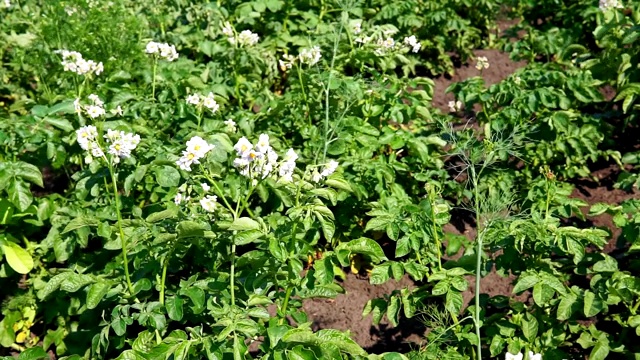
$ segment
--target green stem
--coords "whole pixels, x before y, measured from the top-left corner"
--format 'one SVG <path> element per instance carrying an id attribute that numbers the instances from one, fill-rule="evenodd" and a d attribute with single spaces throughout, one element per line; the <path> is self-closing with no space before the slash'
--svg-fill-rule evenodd
<path id="1" fill-rule="evenodd" d="M 203 110 L 201 106 L 199 109 L 198 120 L 197 129 L 198 133 L 200 130 L 201 122 L 203 114 Z"/>
<path id="2" fill-rule="evenodd" d="M 231 297 L 231 303 L 233 307 L 235 304 L 235 284 L 234 286 L 235 280 L 235 257 L 236 247 L 235 243 L 232 243 L 231 248 L 231 264 L 230 277 L 230 281 L 231 289 L 230 287 Z"/>
<path id="3" fill-rule="evenodd" d="M 434 190 L 431 190 L 430 194 L 431 202 L 431 214 L 432 224 L 433 238 L 434 236 L 437 251 L 438 261 L 438 269 L 442 271 L 442 264 L 441 259 L 442 257 L 440 240 L 438 234 L 434 207 L 435 209 L 435 197 L 433 193 Z"/>
<path id="4" fill-rule="evenodd" d="M 292 293 L 292 287 L 288 286 L 286 291 L 285 296 L 281 310 L 282 316 L 279 321 L 279 325 L 283 325 L 286 317 L 286 314 L 290 297 Z"/>
<path id="5" fill-rule="evenodd" d="M 159 302 L 164 305 L 165 303 L 165 288 L 166 278 L 169 260 L 169 255 L 167 255 L 167 257 L 164 262 L 162 272 L 160 288 Z"/>
<path id="6" fill-rule="evenodd" d="M 120 210 L 120 201 L 119 192 L 118 192 L 116 175 L 112 166 L 109 164 L 109 169 L 111 176 L 115 201 L 116 214 L 117 214 L 118 227 L 120 235 L 125 275 L 128 288 L 130 296 L 134 296 L 134 293 L 129 271 L 128 265 L 127 246 L 127 240 L 124 234 L 122 223 L 123 222 Z"/>
<path id="7" fill-rule="evenodd" d="M 308 101 L 302 76 L 302 66 L 297 63 L 296 63 L 298 78 L 300 85 L 305 105 L 305 109 L 308 113 L 309 120 L 310 119 L 311 119 L 309 106 L 308 105 Z"/>
<path id="8" fill-rule="evenodd" d="M 481 336 L 480 332 L 481 328 L 480 317 L 480 284 L 483 246 L 482 241 L 482 231 L 479 196 L 478 181 L 478 175 L 476 173 L 473 164 L 470 168 L 472 177 L 471 179 L 474 187 L 474 196 L 476 223 L 476 256 L 477 254 L 476 263 L 475 286 L 475 292 L 474 296 L 475 300 L 474 319 L 476 334 L 478 343 L 477 344 L 477 359 L 482 360 L 482 353 Z"/>
<path id="9" fill-rule="evenodd" d="M 155 102 L 155 98 L 156 80 L 157 66 L 158 60 L 156 56 L 154 56 L 153 72 L 152 85 L 152 98 Z"/>

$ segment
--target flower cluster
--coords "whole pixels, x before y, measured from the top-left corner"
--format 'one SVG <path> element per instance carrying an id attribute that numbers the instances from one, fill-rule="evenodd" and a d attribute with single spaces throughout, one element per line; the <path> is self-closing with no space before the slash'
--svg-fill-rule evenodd
<path id="1" fill-rule="evenodd" d="M 410 46 L 413 53 L 417 53 L 421 49 L 421 45 L 414 35 L 412 35 L 412 36 L 404 38 L 404 44 Z"/>
<path id="2" fill-rule="evenodd" d="M 384 38 L 386 39 L 379 38 L 376 44 L 377 45 L 377 49 L 375 51 L 377 55 L 382 55 L 394 49 L 396 45 L 395 40 L 391 37 Z"/>
<path id="3" fill-rule="evenodd" d="M 223 35 L 227 36 L 229 43 L 236 45 L 236 44 L 242 47 L 247 46 L 252 46 L 258 43 L 259 39 L 258 35 L 249 30 L 245 30 L 236 35 L 235 31 L 229 22 L 224 22 L 222 30 Z"/>
<path id="4" fill-rule="evenodd" d="M 191 188 L 189 185 L 188 187 L 186 183 L 181 185 L 178 189 L 178 193 L 175 195 L 174 199 L 174 203 L 177 205 L 190 201 L 191 197 L 189 195 L 190 191 L 191 193 Z"/>
<path id="5" fill-rule="evenodd" d="M 524 356 L 521 352 L 514 354 L 507 352 L 505 356 L 505 360 L 523 360 Z M 528 358 L 530 360 L 542 360 L 542 354 L 536 353 L 531 352 L 533 351 L 529 351 Z"/>
<path id="6" fill-rule="evenodd" d="M 187 171 L 191 171 L 191 164 L 200 164 L 199 160 L 202 158 L 210 151 L 215 147 L 209 144 L 205 140 L 198 136 L 194 136 L 186 143 L 187 149 L 183 151 L 181 158 L 176 161 L 176 164 L 183 170 Z"/>
<path id="7" fill-rule="evenodd" d="M 282 59 L 279 60 L 279 64 L 280 68 L 283 72 L 285 72 L 289 69 L 291 69 L 296 60 L 296 57 L 292 55 L 284 54 Z"/>
<path id="8" fill-rule="evenodd" d="M 301 50 L 298 57 L 301 63 L 306 64 L 312 66 L 318 63 L 321 57 L 321 51 L 319 46 L 314 46 L 311 48 L 306 48 Z"/>
<path id="9" fill-rule="evenodd" d="M 234 146 L 238 157 L 234 160 L 233 164 L 239 171 L 241 175 L 254 179 L 260 176 L 263 180 L 270 174 L 276 164 L 278 156 L 269 144 L 269 136 L 266 134 L 261 134 L 258 141 L 255 145 L 251 144 L 246 137 L 242 137 Z"/>
<path id="10" fill-rule="evenodd" d="M 213 113 L 217 112 L 219 109 L 219 104 L 214 100 L 214 95 L 211 91 L 207 96 L 203 96 L 198 94 L 192 94 L 187 97 L 186 100 L 187 103 L 196 106 L 200 108 L 204 107 L 208 109 Z"/>
<path id="11" fill-rule="evenodd" d="M 211 213 L 215 211 L 217 204 L 217 196 L 213 195 L 206 195 L 206 196 L 202 198 L 199 202 L 200 202 L 200 204 L 204 210 Z"/>
<path id="12" fill-rule="evenodd" d="M 230 119 L 227 120 L 223 122 L 226 126 L 226 130 L 229 132 L 234 133 L 237 131 L 237 125 L 234 120 Z"/>
<path id="13" fill-rule="evenodd" d="M 120 131 L 108 129 L 106 135 L 104 135 L 108 145 L 108 153 L 113 155 L 112 160 L 114 164 L 120 163 L 120 159 L 131 157 L 131 152 L 136 148 L 140 141 L 140 136 L 136 134 Z M 85 160 L 86 163 L 91 163 L 94 158 L 105 158 L 105 154 L 98 141 L 98 135 L 96 127 L 89 125 L 81 128 L 76 131 L 76 137 L 78 142 L 82 149 L 89 152 Z"/>
<path id="14" fill-rule="evenodd" d="M 361 33 L 362 29 L 362 22 L 358 20 L 358 21 L 353 22 L 351 26 L 351 31 L 352 29 L 353 34 L 357 35 Z"/>
<path id="15" fill-rule="evenodd" d="M 461 110 L 462 108 L 462 102 L 458 100 L 459 101 L 449 101 L 448 103 L 449 111 L 452 112 L 457 112 Z"/>
<path id="16" fill-rule="evenodd" d="M 599 10 L 604 11 L 612 9 L 619 9 L 623 8 L 623 6 L 620 2 L 619 0 L 600 0 L 599 3 Z"/>
<path id="17" fill-rule="evenodd" d="M 74 102 L 74 106 L 76 113 L 80 113 L 84 112 L 88 116 L 93 119 L 103 116 L 106 114 L 104 103 L 96 94 L 92 94 L 87 97 L 91 101 L 91 105 L 82 105 L 79 98 L 76 98 Z M 124 110 L 119 106 L 110 110 L 111 115 L 117 115 L 122 116 Z"/>
<path id="18" fill-rule="evenodd" d="M 150 41 L 146 46 L 146 53 L 149 54 L 156 55 L 170 62 L 175 60 L 178 58 L 178 54 L 174 45 L 170 45 L 166 43 L 161 43 Z"/>
<path id="19" fill-rule="evenodd" d="M 489 63 L 487 58 L 485 57 L 478 57 L 477 60 L 477 62 L 475 66 L 477 70 L 489 69 Z"/>
<path id="20" fill-rule="evenodd" d="M 237 153 L 237 157 L 232 164 L 239 170 L 240 174 L 256 181 L 259 178 L 263 179 L 267 177 L 277 169 L 280 177 L 282 181 L 291 181 L 296 165 L 297 155 L 293 149 L 288 150 L 283 160 L 278 164 L 278 155 L 272 148 L 269 143 L 269 136 L 266 134 L 261 134 L 256 145 L 252 144 L 247 138 L 243 137 L 233 146 Z"/>
<path id="21" fill-rule="evenodd" d="M 11 7 L 11 3 L 10 0 L 4 0 L 4 4 L 5 8 L 9 8 Z"/>
<path id="22" fill-rule="evenodd" d="M 312 176 L 312 181 L 317 183 L 321 181 L 322 179 L 327 177 L 334 173 L 337 168 L 339 164 L 338 162 L 334 160 L 330 160 L 324 167 L 320 172 L 316 169 L 313 171 Z"/>
<path id="23" fill-rule="evenodd" d="M 101 61 L 97 63 L 92 60 L 88 60 L 84 59 L 82 55 L 78 52 L 74 51 L 62 50 L 58 50 L 54 52 L 62 55 L 62 64 L 65 71 L 69 71 L 75 73 L 79 75 L 93 75 L 91 74 L 99 75 L 105 70 Z"/>

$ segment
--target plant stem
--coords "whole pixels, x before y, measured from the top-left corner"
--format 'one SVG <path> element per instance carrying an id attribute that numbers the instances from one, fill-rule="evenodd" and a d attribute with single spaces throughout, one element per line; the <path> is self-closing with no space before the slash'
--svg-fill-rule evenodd
<path id="1" fill-rule="evenodd" d="M 115 204 L 116 211 L 119 231 L 120 235 L 125 275 L 128 288 L 130 296 L 134 296 L 133 288 L 128 267 L 127 242 L 123 229 L 122 224 L 122 218 L 120 210 L 120 201 L 119 194 L 117 186 L 117 181 L 115 172 L 112 166 L 109 164 L 109 169 L 112 181 L 114 194 Z"/>
<path id="2" fill-rule="evenodd" d="M 442 257 L 440 240 L 438 235 L 435 214 L 435 194 L 433 189 L 431 189 L 429 194 L 431 202 L 431 215 L 432 223 L 433 237 L 434 237 L 437 250 L 438 262 L 438 269 L 442 271 L 442 264 L 441 259 Z"/>
<path id="3" fill-rule="evenodd" d="M 153 72 L 152 85 L 152 97 L 155 102 L 155 96 L 156 80 L 157 64 L 158 60 L 157 57 L 154 56 Z"/>
<path id="4" fill-rule="evenodd" d="M 286 317 L 286 314 L 290 297 L 292 292 L 292 287 L 288 286 L 286 291 L 285 296 L 281 310 L 281 312 L 283 316 L 279 321 L 279 325 L 283 324 Z"/>
<path id="5" fill-rule="evenodd" d="M 482 241 L 482 231 L 478 183 L 478 174 L 476 174 L 473 164 L 470 168 L 472 177 L 471 178 L 474 188 L 474 199 L 476 223 L 476 257 L 475 292 L 474 296 L 475 300 L 474 318 L 477 340 L 477 359 L 482 360 L 482 353 L 481 336 L 480 332 L 481 328 L 480 317 L 480 277 L 482 262 L 482 252 L 483 248 Z"/>
<path id="6" fill-rule="evenodd" d="M 165 303 L 165 289 L 166 277 L 168 266 L 169 261 L 169 257 L 167 254 L 167 257 L 164 262 L 162 272 L 160 288 L 159 302 L 164 305 Z"/>
<path id="7" fill-rule="evenodd" d="M 230 287 L 231 299 L 231 303 L 233 307 L 235 304 L 235 291 L 234 286 L 235 288 L 234 282 L 235 284 L 235 258 L 236 246 L 234 241 L 231 246 L 231 264 L 230 277 L 230 281 L 231 289 Z"/>

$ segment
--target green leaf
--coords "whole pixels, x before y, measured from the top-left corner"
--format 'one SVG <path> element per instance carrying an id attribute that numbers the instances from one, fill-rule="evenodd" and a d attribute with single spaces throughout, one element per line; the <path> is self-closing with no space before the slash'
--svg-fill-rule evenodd
<path id="1" fill-rule="evenodd" d="M 379 244 L 375 241 L 368 238 L 363 237 L 351 241 L 347 243 L 343 243 L 338 246 L 338 249 L 347 249 L 352 253 L 368 255 L 375 264 L 383 260 L 387 259 L 382 249 Z"/>
<path id="2" fill-rule="evenodd" d="M 81 216 L 75 218 L 69 222 L 61 233 L 64 234 L 74 230 L 77 230 L 86 227 L 96 227 L 100 224 L 98 220 L 92 217 L 86 216 Z"/>
<path id="3" fill-rule="evenodd" d="M 27 349 L 19 355 L 18 360 L 34 360 L 49 359 L 49 356 L 45 350 L 41 347 L 35 347 Z"/>
<path id="4" fill-rule="evenodd" d="M 538 306 L 543 307 L 547 305 L 549 301 L 553 298 L 554 292 L 553 288 L 541 282 L 535 285 L 533 289 L 533 295 L 534 301 Z"/>
<path id="5" fill-rule="evenodd" d="M 21 178 L 39 186 L 43 187 L 42 175 L 39 169 L 35 166 L 31 164 L 25 162 L 21 162 L 14 163 L 14 167 L 15 175 L 21 177 Z"/>
<path id="6" fill-rule="evenodd" d="M 173 207 L 168 208 L 168 209 L 150 214 L 146 219 L 147 222 L 152 223 L 158 222 L 167 219 L 173 218 L 177 216 L 178 214 L 178 208 L 174 207 Z"/>
<path id="7" fill-rule="evenodd" d="M 178 170 L 170 166 L 165 165 L 159 167 L 155 169 L 156 179 L 157 184 L 163 187 L 171 188 L 178 187 L 180 179 L 180 174 Z"/>
<path id="8" fill-rule="evenodd" d="M 235 244 L 238 245 L 245 245 L 254 242 L 260 238 L 264 235 L 261 231 L 257 230 L 250 230 L 248 231 L 239 232 L 239 233 L 235 235 L 234 240 Z"/>
<path id="9" fill-rule="evenodd" d="M 597 315 L 603 309 L 604 305 L 602 299 L 592 292 L 587 289 L 584 296 L 584 313 L 586 317 L 591 317 Z"/>
<path id="10" fill-rule="evenodd" d="M 402 257 L 408 254 L 411 250 L 409 238 L 408 236 L 403 236 L 403 237 L 399 239 L 396 245 L 395 256 L 397 258 Z"/>
<path id="11" fill-rule="evenodd" d="M 207 231 L 207 226 L 203 224 L 192 221 L 181 221 L 176 227 L 176 232 L 179 238 L 198 237 L 203 237 L 206 229 Z"/>
<path id="12" fill-rule="evenodd" d="M 230 225 L 229 230 L 239 230 L 243 231 L 250 230 L 256 230 L 260 229 L 260 224 L 256 221 L 250 218 L 246 217 L 241 217 L 239 218 L 234 220 L 232 224 Z"/>
<path id="13" fill-rule="evenodd" d="M 577 301 L 578 299 L 576 295 L 572 293 L 563 296 L 561 299 L 557 309 L 557 316 L 558 320 L 562 321 L 567 320 L 571 317 L 575 309 L 575 305 L 577 305 Z"/>
<path id="14" fill-rule="evenodd" d="M 33 200 L 32 195 L 28 186 L 22 181 L 18 179 L 14 178 L 9 181 L 7 189 L 9 195 L 9 199 L 12 203 L 15 206 L 21 211 L 25 211 L 31 204 Z"/>
<path id="15" fill-rule="evenodd" d="M 96 308 L 103 298 L 111 288 L 110 284 L 105 281 L 98 281 L 90 286 L 87 293 L 86 302 L 88 309 L 92 309 Z"/>
<path id="16" fill-rule="evenodd" d="M 169 318 L 176 321 L 180 321 L 183 316 L 183 301 L 181 297 L 176 295 L 177 296 L 171 296 L 166 298 L 165 304 Z"/>
<path id="17" fill-rule="evenodd" d="M 353 191 L 351 187 L 347 181 L 335 175 L 325 180 L 325 184 L 329 186 L 334 188 L 339 189 L 346 191 L 351 192 Z"/>
<path id="18" fill-rule="evenodd" d="M 287 352 L 287 359 L 296 360 L 315 360 L 316 358 L 315 354 L 310 350 L 305 349 L 301 346 L 295 346 L 295 347 Z"/>
<path id="19" fill-rule="evenodd" d="M 589 358 L 589 360 L 605 360 L 607 357 L 610 351 L 609 345 L 608 341 L 603 341 L 601 340 L 596 343 L 591 352 Z"/>
<path id="20" fill-rule="evenodd" d="M 337 330 L 331 329 L 325 329 L 319 330 L 316 334 L 317 338 L 323 343 L 327 344 L 331 344 L 338 347 L 342 352 L 352 355 L 366 356 L 366 352 L 354 341 L 342 332 Z"/>
<path id="21" fill-rule="evenodd" d="M 370 283 L 374 285 L 378 285 L 387 282 L 390 278 L 391 274 L 390 273 L 390 264 L 384 264 L 382 265 L 374 267 L 370 274 Z"/>
<path id="22" fill-rule="evenodd" d="M 18 245 L 10 241 L 2 241 L 0 246 L 7 262 L 12 269 L 18 273 L 22 274 L 26 274 L 30 272 L 34 267 L 34 263 L 33 259 L 29 253 Z"/>
<path id="23" fill-rule="evenodd" d="M 517 294 L 532 287 L 537 284 L 540 280 L 537 274 L 533 274 L 529 273 L 520 277 L 517 282 L 513 289 L 512 293 Z"/>
<path id="24" fill-rule="evenodd" d="M 453 290 L 449 290 L 445 298 L 445 307 L 453 316 L 458 316 L 463 304 L 463 298 L 461 293 L 457 291 Z"/>
<path id="25" fill-rule="evenodd" d="M 616 260 L 612 257 L 606 254 L 601 254 L 604 258 L 604 260 L 599 261 L 594 264 L 592 269 L 596 272 L 614 272 L 618 271 L 618 265 Z"/>
<path id="26" fill-rule="evenodd" d="M 527 313 L 522 321 L 522 329 L 523 333 L 527 340 L 533 342 L 537 336 L 538 330 L 538 323 L 537 319 L 533 316 Z"/>
<path id="27" fill-rule="evenodd" d="M 70 132 L 74 130 L 73 124 L 68 120 L 63 118 L 57 117 L 52 117 L 48 116 L 43 119 L 46 123 L 59 129 L 63 131 Z"/>

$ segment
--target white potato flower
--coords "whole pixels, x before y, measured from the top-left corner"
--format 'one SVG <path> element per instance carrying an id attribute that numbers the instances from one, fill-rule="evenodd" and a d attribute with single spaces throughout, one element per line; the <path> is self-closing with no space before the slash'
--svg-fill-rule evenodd
<path id="1" fill-rule="evenodd" d="M 94 119 L 105 115 L 105 111 L 102 107 L 95 105 L 90 105 L 85 108 L 85 110 L 88 116 Z"/>
<path id="2" fill-rule="evenodd" d="M 240 32 L 237 37 L 237 43 L 242 46 L 252 46 L 258 43 L 259 39 L 259 36 L 249 30 L 245 30 L 241 32 Z"/>
<path id="3" fill-rule="evenodd" d="M 479 57 L 477 58 L 476 69 L 479 70 L 488 69 L 490 65 L 489 64 L 488 59 L 485 57 Z"/>
<path id="4" fill-rule="evenodd" d="M 450 113 L 451 112 L 457 112 L 461 110 L 462 108 L 462 102 L 458 100 L 459 101 L 449 101 L 448 104 Z"/>
<path id="5" fill-rule="evenodd" d="M 236 132 L 237 130 L 237 125 L 234 120 L 230 119 L 227 120 L 223 122 L 226 126 L 226 130 L 229 132 Z"/>
<path id="6" fill-rule="evenodd" d="M 234 31 L 230 23 L 229 22 L 225 22 L 223 25 L 222 31 L 223 35 L 227 36 L 228 37 L 233 37 L 234 35 Z"/>
<path id="7" fill-rule="evenodd" d="M 285 72 L 289 69 L 291 69 L 294 63 L 295 63 L 296 57 L 292 55 L 286 54 L 284 54 L 282 58 L 282 59 L 279 60 L 279 66 L 282 71 Z"/>
<path id="8" fill-rule="evenodd" d="M 91 125 L 79 128 L 76 132 L 77 136 L 76 135 L 77 141 L 83 150 L 89 150 L 91 146 L 90 147 L 90 143 L 95 142 L 98 136 L 96 127 Z"/>
<path id="9" fill-rule="evenodd" d="M 542 354 L 538 353 L 535 353 L 531 351 L 530 350 L 528 354 L 529 356 L 529 360 L 542 360 Z"/>
<path id="10" fill-rule="evenodd" d="M 102 62 L 97 63 L 92 60 L 85 60 L 82 55 L 78 52 L 65 50 L 57 50 L 53 53 L 57 53 L 62 56 L 62 60 L 61 65 L 63 65 L 63 70 L 75 73 L 79 75 L 99 75 L 103 72 L 104 68 Z"/>
<path id="11" fill-rule="evenodd" d="M 414 35 L 412 35 L 412 36 L 404 38 L 404 44 L 409 46 L 412 48 L 412 52 L 416 53 L 420 50 L 421 46 L 420 42 L 418 41 Z"/>
<path id="12" fill-rule="evenodd" d="M 361 25 L 362 27 L 362 22 L 360 21 L 358 21 L 354 23 L 353 22 L 352 29 L 353 34 L 357 35 L 361 33 L 362 30 Z"/>
<path id="13" fill-rule="evenodd" d="M 523 354 L 519 352 L 518 354 L 512 354 L 508 352 L 507 352 L 505 356 L 505 360 L 523 360 Z"/>
<path id="14" fill-rule="evenodd" d="M 192 105 L 199 106 L 201 102 L 200 95 L 198 94 L 192 94 L 187 96 L 186 101 L 187 103 Z"/>
<path id="15" fill-rule="evenodd" d="M 620 2 L 619 0 L 600 0 L 599 3 L 599 10 L 604 11 L 617 8 L 619 9 L 623 8 L 623 6 Z"/>
<path id="16" fill-rule="evenodd" d="M 177 205 L 179 205 L 184 202 L 188 202 L 190 199 L 190 197 L 183 194 L 184 193 L 178 192 L 174 198 L 174 203 Z"/>
<path id="17" fill-rule="evenodd" d="M 152 41 L 146 44 L 145 52 L 148 54 L 155 55 L 166 60 L 170 62 L 176 60 L 179 56 L 174 45 L 170 45 L 166 43 L 160 43 Z"/>
<path id="18" fill-rule="evenodd" d="M 209 144 L 205 140 L 198 136 L 194 136 L 186 143 L 187 149 L 186 151 L 191 152 L 195 154 L 200 158 L 205 156 L 214 146 Z"/>
<path id="19" fill-rule="evenodd" d="M 234 149 L 239 157 L 245 157 L 245 154 L 252 150 L 253 149 L 253 145 L 248 140 L 246 137 L 243 137 L 238 140 L 238 142 L 234 145 Z"/>
<path id="20" fill-rule="evenodd" d="M 238 157 L 234 160 L 233 165 L 237 168 L 241 175 L 248 177 L 254 180 L 258 177 L 265 178 L 272 174 L 278 165 L 278 154 L 272 148 L 269 143 L 269 136 L 266 134 L 261 134 L 256 144 L 252 144 L 243 136 L 234 146 Z"/>
<path id="21" fill-rule="evenodd" d="M 191 164 L 200 164 L 199 160 L 205 156 L 210 151 L 215 147 L 209 144 L 205 140 L 198 136 L 193 136 L 186 144 L 187 149 L 182 152 L 182 157 L 177 160 L 176 163 L 181 169 L 187 171 L 191 171 Z"/>
<path id="22" fill-rule="evenodd" d="M 215 101 L 214 96 L 214 95 L 211 91 L 202 101 L 204 107 L 208 108 L 211 112 L 216 113 L 219 109 L 219 104 Z"/>
<path id="23" fill-rule="evenodd" d="M 211 188 L 207 183 L 201 183 L 201 185 L 202 189 L 206 192 L 209 192 Z"/>
<path id="24" fill-rule="evenodd" d="M 339 164 L 338 162 L 334 160 L 330 160 L 327 164 L 325 164 L 321 172 L 316 169 L 312 172 L 312 181 L 317 183 L 323 179 L 333 174 L 336 170 Z"/>
<path id="25" fill-rule="evenodd" d="M 214 212 L 216 208 L 217 202 L 217 196 L 213 195 L 207 195 L 199 201 L 203 209 L 208 212 Z"/>
<path id="26" fill-rule="evenodd" d="M 299 54 L 299 59 L 301 63 L 306 64 L 312 66 L 318 63 L 321 57 L 321 51 L 319 46 L 313 46 L 312 48 L 304 49 L 301 50 Z"/>

